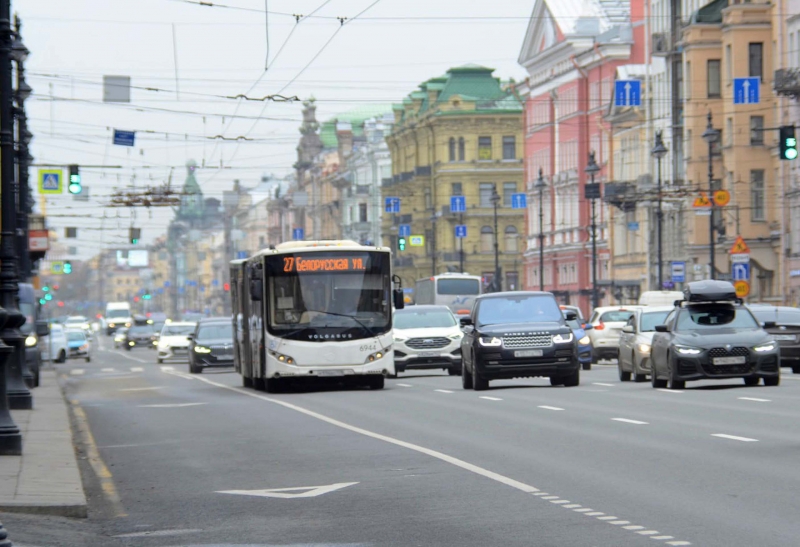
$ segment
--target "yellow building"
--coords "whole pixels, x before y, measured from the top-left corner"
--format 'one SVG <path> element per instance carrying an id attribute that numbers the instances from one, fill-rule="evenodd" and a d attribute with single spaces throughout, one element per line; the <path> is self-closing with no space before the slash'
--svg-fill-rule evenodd
<path id="1" fill-rule="evenodd" d="M 394 106 L 395 126 L 387 140 L 392 158 L 392 178 L 382 181 L 382 195 L 384 202 L 389 198 L 400 198 L 400 212 L 383 213 L 382 232 L 384 242 L 389 242 L 395 253 L 395 271 L 402 278 L 404 286 L 413 286 L 415 279 L 448 271 L 463 271 L 483 276 L 487 284 L 493 279 L 495 270 L 495 244 L 497 242 L 502 290 L 520 289 L 520 274 L 523 266 L 521 237 L 524 224 L 524 208 L 512 208 L 512 195 L 524 192 L 522 154 L 522 105 L 519 99 L 492 76 L 493 69 L 471 65 L 448 70 L 447 75 L 424 82 L 399 105 Z M 466 203 L 466 213 L 451 213 L 451 197 L 464 196 Z M 405 250 L 398 250 L 398 236 L 402 226 L 411 226 Z M 455 236 L 456 225 L 467 226 L 467 237 L 458 240 Z M 492 197 L 495 191 L 499 197 L 496 212 Z"/>

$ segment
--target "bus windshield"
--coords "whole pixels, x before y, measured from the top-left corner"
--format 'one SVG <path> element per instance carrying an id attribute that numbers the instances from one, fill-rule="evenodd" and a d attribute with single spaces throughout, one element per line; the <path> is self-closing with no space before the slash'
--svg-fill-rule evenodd
<path id="1" fill-rule="evenodd" d="M 480 295 L 480 283 L 478 279 L 438 279 L 437 292 L 441 295 Z"/>
<path id="2" fill-rule="evenodd" d="M 371 337 L 387 332 L 391 325 L 389 253 L 352 251 L 324 252 L 273 255 L 266 258 L 266 273 L 268 281 L 268 328 L 271 334 L 287 338 L 303 340 L 355 339 Z"/>

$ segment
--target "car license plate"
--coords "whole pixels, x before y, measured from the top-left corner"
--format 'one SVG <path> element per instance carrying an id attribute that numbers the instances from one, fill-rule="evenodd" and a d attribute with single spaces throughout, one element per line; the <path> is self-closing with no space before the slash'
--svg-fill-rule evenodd
<path id="1" fill-rule="evenodd" d="M 226 355 L 221 355 L 217 356 L 217 359 L 220 360 L 231 360 L 233 359 L 233 355 L 231 354 L 224 354 Z"/>
<path id="2" fill-rule="evenodd" d="M 793 335 L 773 335 L 773 338 L 777 341 L 795 341 L 795 336 Z"/>
<path id="3" fill-rule="evenodd" d="M 440 354 L 437 352 L 420 352 L 418 355 L 421 357 L 438 357 Z"/>
<path id="4" fill-rule="evenodd" d="M 521 350 L 514 352 L 514 356 L 519 358 L 526 357 L 539 357 L 543 356 L 543 350 Z"/>
<path id="5" fill-rule="evenodd" d="M 315 375 L 322 377 L 336 377 L 345 375 L 343 370 L 318 370 Z"/>
<path id="6" fill-rule="evenodd" d="M 747 361 L 745 356 L 734 356 L 732 357 L 718 357 L 712 359 L 713 364 L 718 365 L 728 365 L 743 364 Z"/>

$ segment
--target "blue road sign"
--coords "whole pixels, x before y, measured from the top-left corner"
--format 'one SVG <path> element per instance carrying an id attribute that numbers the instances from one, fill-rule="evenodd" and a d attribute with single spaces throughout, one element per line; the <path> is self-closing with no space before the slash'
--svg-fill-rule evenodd
<path id="1" fill-rule="evenodd" d="M 527 207 L 527 201 L 525 193 L 515 193 L 511 195 L 512 209 L 523 209 Z"/>
<path id="2" fill-rule="evenodd" d="M 294 228 L 293 231 L 292 236 L 294 240 L 304 240 L 304 229 L 302 228 Z"/>
<path id="3" fill-rule="evenodd" d="M 385 197 L 385 212 L 390 213 L 400 213 L 400 203 L 401 201 L 399 197 Z"/>
<path id="4" fill-rule="evenodd" d="M 407 224 L 402 224 L 398 226 L 398 236 L 401 237 L 409 237 L 411 234 L 411 226 Z"/>
<path id="5" fill-rule="evenodd" d="M 461 238 L 466 238 L 467 236 L 467 226 L 465 225 L 456 225 L 455 228 L 455 237 L 460 239 Z"/>
<path id="6" fill-rule="evenodd" d="M 133 147 L 135 142 L 135 131 L 127 131 L 119 130 L 115 129 L 113 135 L 113 145 L 128 146 Z"/>
<path id="7" fill-rule="evenodd" d="M 615 106 L 619 107 L 626 106 L 641 106 L 641 80 L 617 80 L 615 83 Z"/>
<path id="8" fill-rule="evenodd" d="M 236 256 L 237 259 L 244 259 L 248 258 L 248 253 L 247 251 L 243 251 L 239 250 L 241 251 L 237 251 Z"/>
<path id="9" fill-rule="evenodd" d="M 674 283 L 681 283 L 685 282 L 686 262 L 684 261 L 675 261 L 671 263 L 671 278 Z"/>
<path id="10" fill-rule="evenodd" d="M 760 77 L 747 77 L 745 78 L 734 78 L 734 104 L 758 104 L 760 101 Z"/>
<path id="11" fill-rule="evenodd" d="M 640 227 L 639 221 L 638 223 L 637 221 L 627 222 L 627 229 L 630 231 L 638 231 Z"/>
<path id="12" fill-rule="evenodd" d="M 466 211 L 466 200 L 465 196 L 451 196 L 450 207 L 450 213 L 462 213 Z"/>
<path id="13" fill-rule="evenodd" d="M 750 278 L 750 263 L 748 262 L 746 263 L 736 263 L 732 264 L 732 280 L 737 281 L 741 280 L 748 281 Z"/>

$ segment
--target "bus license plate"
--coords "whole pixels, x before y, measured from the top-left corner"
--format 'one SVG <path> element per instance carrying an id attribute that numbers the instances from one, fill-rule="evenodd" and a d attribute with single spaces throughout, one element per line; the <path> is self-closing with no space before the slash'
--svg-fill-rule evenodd
<path id="1" fill-rule="evenodd" d="M 316 375 L 320 377 L 334 377 L 341 376 L 345 375 L 343 370 L 320 370 L 316 372 Z"/>
<path id="2" fill-rule="evenodd" d="M 717 357 L 712 360 L 714 365 L 728 365 L 743 364 L 747 361 L 745 356 L 734 356 L 732 357 Z"/>
<path id="3" fill-rule="evenodd" d="M 514 356 L 518 358 L 527 357 L 539 357 L 543 356 L 543 350 L 523 350 L 519 351 L 515 351 Z"/>

